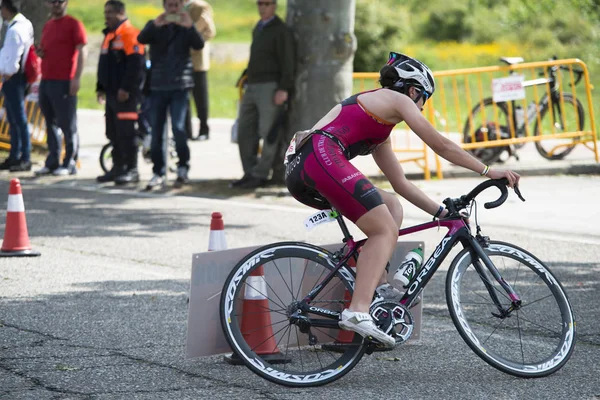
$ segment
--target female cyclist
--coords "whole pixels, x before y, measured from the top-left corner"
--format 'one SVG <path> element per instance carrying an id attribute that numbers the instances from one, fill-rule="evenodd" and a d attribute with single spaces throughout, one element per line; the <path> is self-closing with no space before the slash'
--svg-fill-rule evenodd
<path id="1" fill-rule="evenodd" d="M 452 163 L 493 179 L 508 178 L 510 188 L 518 184 L 520 176 L 509 170 L 491 169 L 465 151 L 461 147 L 437 132 L 421 113 L 425 102 L 435 91 L 435 83 L 430 69 L 419 61 L 402 54 L 392 52 L 388 62 L 380 71 L 380 83 L 382 88 L 355 94 L 330 110 L 311 130 L 296 133 L 286 153 L 286 185 L 291 194 L 299 201 L 314 208 L 323 209 L 333 206 L 344 216 L 352 221 L 368 237 L 357 260 L 357 274 L 353 297 L 349 308 L 343 311 L 339 324 L 341 328 L 354 331 L 365 337 L 370 337 L 389 347 L 394 347 L 394 339 L 376 327 L 368 312 L 375 289 L 390 291 L 385 270 L 395 247 L 403 215 L 403 209 L 397 197 L 376 187 L 348 161 L 358 155 L 372 154 L 377 165 L 389 181 L 394 191 L 416 206 L 436 217 L 443 217 L 447 211 L 407 179 L 392 149 L 389 137 L 394 126 L 403 121 L 436 153 Z"/>

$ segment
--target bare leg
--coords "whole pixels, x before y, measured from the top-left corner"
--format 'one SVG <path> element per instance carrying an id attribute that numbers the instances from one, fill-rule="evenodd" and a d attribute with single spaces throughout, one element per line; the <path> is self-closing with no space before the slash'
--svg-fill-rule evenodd
<path id="1" fill-rule="evenodd" d="M 355 224 L 367 235 L 368 239 L 363 246 L 357 261 L 357 275 L 354 293 L 349 308 L 351 311 L 368 313 L 369 309 L 375 289 L 385 273 L 385 267 L 391 256 L 398 238 L 397 231 L 397 225 L 390 211 L 386 205 L 381 205 L 365 213 Z"/>
<path id="2" fill-rule="evenodd" d="M 397 226 L 397 230 L 399 230 L 401 226 L 403 218 L 403 209 L 397 197 L 394 195 L 383 190 L 378 188 L 378 192 L 379 192 L 384 202 L 391 214 Z M 379 280 L 378 286 L 388 282 L 387 276 L 387 272 L 384 268 L 380 281 Z"/>

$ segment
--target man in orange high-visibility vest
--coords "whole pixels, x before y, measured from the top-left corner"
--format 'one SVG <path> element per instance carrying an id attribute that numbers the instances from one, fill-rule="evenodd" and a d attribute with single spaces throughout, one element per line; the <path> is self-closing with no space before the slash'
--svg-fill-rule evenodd
<path id="1" fill-rule="evenodd" d="M 112 157 L 113 163 L 113 168 L 105 174 L 97 177 L 97 182 L 109 182 L 114 181 L 116 185 L 139 182 L 139 175 L 137 167 L 138 151 L 136 140 L 136 126 L 145 74 L 145 49 L 137 40 L 140 31 L 134 27 L 126 17 L 124 2 L 117 0 L 110 0 L 105 3 L 104 14 L 107 27 L 104 31 L 105 36 L 102 46 L 98 67 L 97 95 L 99 101 L 105 103 L 106 113 L 106 135 L 113 145 Z"/>

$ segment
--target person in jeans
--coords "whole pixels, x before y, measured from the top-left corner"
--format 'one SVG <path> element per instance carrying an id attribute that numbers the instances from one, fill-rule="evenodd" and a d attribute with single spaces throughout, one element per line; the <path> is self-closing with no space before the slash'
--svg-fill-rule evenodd
<path id="1" fill-rule="evenodd" d="M 238 121 L 238 145 L 244 174 L 242 178 L 231 183 L 229 187 L 253 189 L 266 185 L 279 147 L 279 140 L 267 140 L 271 129 L 280 117 L 290 92 L 294 85 L 294 70 L 295 64 L 294 41 L 291 31 L 275 13 L 277 4 L 275 0 L 258 0 L 257 5 L 261 19 L 253 30 L 249 61 L 247 69 L 247 87 L 241 102 Z M 263 139 L 261 155 L 257 156 L 260 139 Z"/>
<path id="2" fill-rule="evenodd" d="M 147 191 L 163 186 L 166 172 L 166 154 L 163 147 L 164 139 L 164 127 L 168 111 L 170 112 L 173 132 L 178 156 L 178 164 L 176 184 L 179 186 L 188 182 L 190 151 L 187 143 L 186 118 L 189 102 L 189 91 L 194 85 L 192 64 L 190 50 L 203 48 L 204 41 L 200 33 L 196 29 L 190 16 L 183 8 L 183 0 L 163 0 L 165 12 L 153 20 L 148 22 L 138 37 L 138 42 L 151 46 L 150 55 L 152 74 L 150 84 L 152 115 L 152 141 L 151 150 L 154 175 L 147 185 Z"/>
<path id="3" fill-rule="evenodd" d="M 138 111 L 141 101 L 141 95 L 145 74 L 145 47 L 137 42 L 137 37 L 140 31 L 134 27 L 127 18 L 125 4 L 119 0 L 109 0 L 105 3 L 104 12 L 106 26 L 104 39 L 98 65 L 97 84 L 96 90 L 99 102 L 105 104 L 106 135 L 113 144 L 112 156 L 113 168 L 105 174 L 97 177 L 97 181 L 102 183 L 114 181 L 118 185 L 139 182 L 138 163 L 138 149 L 136 141 L 136 123 L 139 119 Z"/>
<path id="4" fill-rule="evenodd" d="M 27 122 L 24 102 L 26 86 L 26 80 L 24 72 L 24 68 L 29 49 L 33 44 L 33 27 L 30 21 L 20 13 L 20 0 L 2 0 L 0 11 L 2 18 L 8 26 L 3 47 L 0 51 L 0 74 L 2 78 L 2 91 L 4 95 L 4 105 L 9 124 L 10 144 L 10 152 L 8 157 L 0 166 L 0 170 L 21 171 L 31 171 L 31 165 L 30 156 L 31 148 L 30 133 Z"/>
<path id="5" fill-rule="evenodd" d="M 42 78 L 39 90 L 39 105 L 46 122 L 47 132 L 47 141 L 49 153 L 42 169 L 36 171 L 36 175 L 44 175 L 51 174 L 60 176 L 77 174 L 76 164 L 78 156 L 79 142 L 77 131 L 77 95 L 80 88 L 80 80 L 87 52 L 87 39 L 85 29 L 80 21 L 66 14 L 68 0 L 46 0 L 50 13 L 50 18 L 44 26 L 40 44 L 37 49 L 38 56 L 42 59 Z M 63 132 L 65 146 L 65 156 L 61 163 L 62 141 L 58 128 Z"/>

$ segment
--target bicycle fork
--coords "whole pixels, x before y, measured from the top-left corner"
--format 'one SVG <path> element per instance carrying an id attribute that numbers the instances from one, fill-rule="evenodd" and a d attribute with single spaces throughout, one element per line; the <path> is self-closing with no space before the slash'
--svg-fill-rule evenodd
<path id="1" fill-rule="evenodd" d="M 484 250 L 480 242 L 486 243 L 486 238 L 479 236 L 476 238 L 469 236 L 468 240 L 471 247 L 471 257 L 473 265 L 481 279 L 498 311 L 499 314 L 492 312 L 492 316 L 502 319 L 509 317 L 512 311 L 520 309 L 522 302 L 519 296 L 512 287 L 501 275 L 498 270 Z M 507 308 L 504 308 L 498 296 L 498 292 L 503 293 L 495 288 L 491 281 L 489 274 L 491 274 L 493 278 L 504 290 L 511 301 L 511 305 Z"/>

